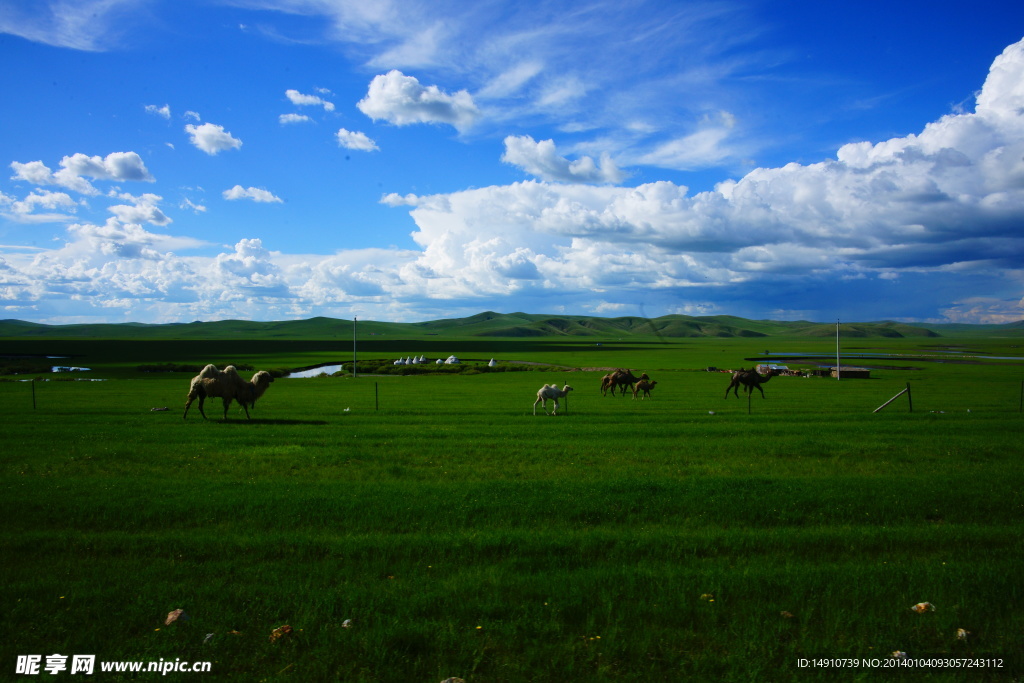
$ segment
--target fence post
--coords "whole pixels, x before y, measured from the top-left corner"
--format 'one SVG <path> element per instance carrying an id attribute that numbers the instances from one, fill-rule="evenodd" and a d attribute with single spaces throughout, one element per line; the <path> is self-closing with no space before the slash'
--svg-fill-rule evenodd
<path id="1" fill-rule="evenodd" d="M 909 382 L 906 382 L 906 391 L 908 398 L 909 412 L 913 413 L 913 408 L 911 390 Z"/>
<path id="2" fill-rule="evenodd" d="M 909 389 L 909 384 L 906 389 L 902 390 L 872 412 L 877 413 L 883 409 L 904 394 L 908 393 Z"/>
<path id="3" fill-rule="evenodd" d="M 31 381 L 32 392 L 32 396 L 33 410 L 37 409 L 36 408 L 36 399 L 35 382 L 34 377 Z"/>
<path id="4" fill-rule="evenodd" d="M 378 384 L 379 383 L 375 382 L 375 411 L 379 411 L 379 399 Z"/>

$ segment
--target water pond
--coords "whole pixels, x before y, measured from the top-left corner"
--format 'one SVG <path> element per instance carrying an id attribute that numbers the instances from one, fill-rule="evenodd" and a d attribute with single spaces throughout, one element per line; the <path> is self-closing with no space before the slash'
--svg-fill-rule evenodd
<path id="1" fill-rule="evenodd" d="M 317 377 L 323 374 L 331 375 L 343 369 L 343 365 L 337 364 L 320 366 L 304 370 L 296 371 L 289 373 L 285 378 L 308 378 Z"/>

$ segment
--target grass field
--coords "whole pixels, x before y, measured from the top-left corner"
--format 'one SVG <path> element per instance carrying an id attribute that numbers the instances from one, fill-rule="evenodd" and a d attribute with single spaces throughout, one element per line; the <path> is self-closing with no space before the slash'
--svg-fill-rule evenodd
<path id="1" fill-rule="evenodd" d="M 246 362 L 261 367 L 297 367 L 339 359 L 330 349 L 266 345 L 239 352 L 179 343 L 67 343 L 102 382 L 0 382 L 4 420 L 0 480 L 3 671 L 13 678 L 17 655 L 95 654 L 98 661 L 210 661 L 211 674 L 171 674 L 177 679 L 434 682 L 453 676 L 479 681 L 565 681 L 1014 680 L 1024 676 L 1022 595 L 1024 414 L 1019 413 L 1024 364 L 1014 359 L 945 363 L 922 360 L 937 340 L 858 340 L 861 351 L 916 354 L 884 363 L 869 380 L 776 377 L 751 399 L 722 398 L 729 376 L 698 368 L 748 366 L 753 353 L 828 350 L 828 341 L 707 339 L 672 342 L 469 342 L 451 351 L 465 358 L 536 361 L 574 368 L 625 366 L 659 380 L 651 401 L 601 396 L 599 369 L 448 376 L 277 379 L 247 420 L 235 410 L 222 422 L 219 400 L 181 420 L 189 374 L 143 375 L 133 366 L 154 361 Z M 886 659 L 896 650 L 917 657 L 998 659 L 1002 669 L 831 669 L 797 666 L 800 658 Z M 558 418 L 531 415 L 535 390 L 553 381 L 575 387 Z M 1018 356 L 1014 340 L 958 340 L 968 355 Z M 910 383 L 914 412 L 902 397 L 877 415 L 871 412 Z M 96 680 L 136 680 L 158 675 L 97 673 Z M 405 355 L 396 347 L 366 351 L 366 358 Z M 165 616 L 179 607 L 190 617 L 167 626 Z M 294 632 L 271 643 L 271 632 L 286 623 Z M 909 608 L 922 601 L 936 608 L 920 615 Z"/>

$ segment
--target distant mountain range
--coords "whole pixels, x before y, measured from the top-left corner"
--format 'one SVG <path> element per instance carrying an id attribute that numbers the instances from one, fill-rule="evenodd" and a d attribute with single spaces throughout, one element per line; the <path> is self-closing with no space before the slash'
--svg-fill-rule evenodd
<path id="1" fill-rule="evenodd" d="M 836 334 L 836 324 L 804 321 L 751 320 L 730 316 L 701 316 L 667 315 L 652 319 L 632 316 L 611 318 L 536 314 L 484 312 L 467 318 L 445 319 L 415 323 L 395 323 L 359 320 L 357 324 L 358 337 L 415 338 L 426 336 L 528 338 L 555 337 L 586 337 L 609 338 L 638 337 L 687 338 L 694 337 L 828 337 Z M 0 338 L 183 339 L 322 339 L 351 338 L 354 328 L 351 320 L 316 317 L 307 320 L 261 322 L 237 320 L 162 324 L 143 324 L 139 323 L 48 325 L 9 319 L 0 321 Z M 935 324 L 911 324 L 888 321 L 840 324 L 842 337 L 885 337 L 889 338 L 981 335 L 990 336 L 1024 336 L 1023 321 L 1000 325 Z"/>

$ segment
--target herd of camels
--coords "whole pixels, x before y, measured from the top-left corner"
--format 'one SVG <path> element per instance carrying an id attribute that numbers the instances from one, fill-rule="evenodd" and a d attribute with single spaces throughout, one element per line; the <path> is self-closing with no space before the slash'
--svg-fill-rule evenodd
<path id="1" fill-rule="evenodd" d="M 642 400 L 651 396 L 650 392 L 658 382 L 650 379 L 646 372 L 637 377 L 628 369 L 619 368 L 603 377 L 600 388 L 603 396 L 607 396 L 609 390 L 614 397 L 617 389 L 624 396 L 627 390 L 631 391 L 634 399 L 640 396 Z M 738 399 L 739 386 L 743 386 L 744 391 L 752 395 L 754 389 L 759 390 L 764 398 L 763 385 L 779 372 L 773 368 L 765 375 L 761 375 L 753 368 L 749 370 L 733 371 L 730 383 L 723 398 L 727 398 L 731 390 Z M 540 404 L 547 415 L 547 400 L 553 400 L 554 409 L 551 415 L 557 415 L 559 399 L 566 397 L 572 389 L 567 383 L 561 390 L 554 384 L 541 386 L 532 410 L 536 416 L 536 406 Z"/>
<path id="2" fill-rule="evenodd" d="M 601 382 L 601 391 L 604 396 L 610 390 L 614 396 L 617 388 L 624 396 L 628 388 L 632 392 L 635 399 L 642 392 L 645 398 L 650 396 L 650 391 L 658 382 L 650 380 L 648 374 L 644 373 L 639 377 L 634 376 L 630 370 L 620 368 L 604 376 Z M 726 399 L 731 390 L 738 399 L 738 391 L 741 385 L 745 392 L 751 392 L 755 389 L 759 390 L 764 398 L 764 392 L 762 385 L 778 374 L 777 370 L 772 369 L 765 375 L 761 375 L 753 368 L 749 370 L 740 370 L 732 373 L 731 381 L 725 393 Z"/>

